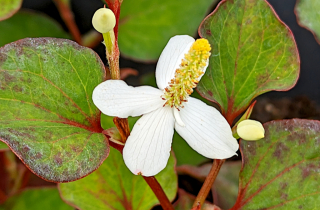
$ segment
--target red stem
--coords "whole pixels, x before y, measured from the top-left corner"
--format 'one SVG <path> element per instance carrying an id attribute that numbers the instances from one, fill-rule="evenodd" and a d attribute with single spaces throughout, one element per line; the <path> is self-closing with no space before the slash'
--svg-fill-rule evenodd
<path id="1" fill-rule="evenodd" d="M 114 31 L 116 39 L 117 41 L 118 33 L 118 27 L 119 23 L 120 11 L 121 2 L 118 0 L 105 0 L 105 1 L 107 4 L 110 10 L 111 9 L 115 15 L 116 19 L 116 24 L 114 28 Z"/>
<path id="2" fill-rule="evenodd" d="M 118 64 L 119 58 L 119 50 L 117 42 L 118 36 L 118 25 L 119 21 L 121 0 L 105 0 L 108 5 L 109 8 L 114 12 L 116 19 L 116 24 L 114 29 L 115 39 L 115 45 L 113 50 L 113 54 L 110 59 L 110 68 L 114 68 L 114 69 L 118 68 L 118 73 L 115 78 L 111 75 L 112 80 L 113 79 L 120 79 L 119 62 Z M 155 177 L 146 177 L 142 176 L 147 183 L 150 187 L 158 199 L 161 205 L 164 210 L 174 210 L 174 209 L 171 203 L 163 190 L 161 186 L 158 182 Z M 129 128 L 127 119 L 126 122 L 121 126 L 119 122 L 125 120 L 117 118 L 114 120 L 115 124 L 122 135 L 121 136 L 123 141 L 125 142 L 129 134 L 129 131 L 124 128 Z M 116 144 L 112 142 L 112 144 L 110 141 L 110 145 L 114 147 L 122 153 L 123 147 L 122 145 L 116 145 Z M 123 137 L 126 136 L 125 138 Z"/>
<path id="3" fill-rule="evenodd" d="M 154 193 L 158 199 L 160 203 L 160 204 L 164 210 L 174 210 L 174 209 L 171 203 L 163 190 L 161 186 L 158 182 L 154 176 L 150 177 L 148 177 L 142 176 Z M 124 146 L 110 141 L 110 146 L 114 147 L 116 149 L 122 154 L 123 148 Z M 117 123 L 116 125 L 118 129 L 122 129 L 120 126 L 119 128 Z"/>
<path id="4" fill-rule="evenodd" d="M 215 159 L 213 163 L 212 167 L 201 189 L 194 202 L 193 207 L 197 207 L 199 206 L 201 207 L 206 199 L 207 196 L 210 191 L 213 184 L 219 172 L 221 167 L 225 161 L 226 160 Z"/>
<path id="5" fill-rule="evenodd" d="M 61 16 L 70 32 L 73 38 L 77 43 L 81 45 L 82 43 L 82 41 L 81 34 L 75 22 L 73 13 L 70 8 L 68 4 L 69 3 L 64 3 L 63 1 L 59 0 L 54 0 L 55 3 L 58 9 Z"/>
<path id="6" fill-rule="evenodd" d="M 161 205 L 164 210 L 174 210 L 174 209 L 171 203 L 163 190 L 161 186 L 158 182 L 155 177 L 145 177 L 143 176 L 144 179 L 150 187 L 160 202 Z"/>

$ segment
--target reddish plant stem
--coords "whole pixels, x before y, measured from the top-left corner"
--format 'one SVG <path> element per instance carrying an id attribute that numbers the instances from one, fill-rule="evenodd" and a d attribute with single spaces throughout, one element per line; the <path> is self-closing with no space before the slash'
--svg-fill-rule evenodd
<path id="1" fill-rule="evenodd" d="M 160 204 L 164 210 L 174 210 L 174 209 L 171 203 L 165 193 L 161 186 L 158 182 L 154 176 L 148 177 L 142 176 L 154 193 L 158 199 L 160 203 Z M 115 142 L 110 142 L 110 145 L 116 149 L 122 154 L 123 148 L 124 146 L 119 144 L 113 143 Z M 120 128 L 121 129 L 119 126 L 118 129 Z"/>
<path id="2" fill-rule="evenodd" d="M 70 32 L 73 38 L 77 43 L 81 45 L 82 43 L 81 33 L 80 32 L 75 22 L 73 12 L 72 12 L 68 3 L 64 2 L 61 0 L 54 0 L 55 3 L 58 9 L 61 16 Z"/>
<path id="3" fill-rule="evenodd" d="M 105 0 L 105 1 L 107 4 L 110 10 L 111 9 L 115 15 L 116 19 L 116 24 L 114 28 L 114 31 L 116 39 L 117 41 L 118 33 L 119 20 L 120 14 L 120 9 L 122 1 L 123 0 Z"/>
<path id="4" fill-rule="evenodd" d="M 193 207 L 194 208 L 199 206 L 201 207 L 206 199 L 207 196 L 210 191 L 213 184 L 219 172 L 221 167 L 225 161 L 226 160 L 215 159 L 213 163 L 212 167 L 201 189 L 194 202 Z"/>
<path id="5" fill-rule="evenodd" d="M 119 54 L 120 54 L 117 42 L 118 36 L 118 27 L 120 12 L 120 6 L 123 0 L 105 0 L 109 8 L 114 12 L 116 19 L 116 24 L 114 30 L 115 40 L 112 52 L 108 59 L 110 67 L 111 79 L 120 79 L 119 60 Z M 164 210 L 174 210 L 173 206 L 166 195 L 161 186 L 158 182 L 155 177 L 146 177 L 142 176 L 147 183 L 150 187 L 158 199 L 161 205 Z M 127 119 L 114 118 L 115 125 L 116 125 L 121 135 L 123 141 L 125 142 L 129 134 L 128 128 L 129 128 Z M 110 143 L 110 145 L 116 148 L 122 153 L 123 147 L 122 145 L 113 145 L 116 143 Z"/>
<path id="6" fill-rule="evenodd" d="M 107 56 L 108 62 L 109 62 L 110 70 L 111 79 L 120 79 L 120 75 L 119 60 L 119 54 L 120 54 L 117 42 L 117 40 L 116 39 L 114 46 L 114 48 L 113 53 L 109 56 Z M 106 53 L 108 53 L 107 51 Z"/>
<path id="7" fill-rule="evenodd" d="M 155 177 L 145 177 L 143 176 L 144 179 L 150 187 L 160 202 L 161 205 L 164 210 L 174 210 L 174 209 L 171 203 L 163 190 L 161 186 L 158 182 Z"/>
<path id="8" fill-rule="evenodd" d="M 160 204 L 164 210 L 174 210 L 173 206 L 172 205 L 161 186 L 158 182 L 154 176 L 148 177 L 142 176 L 154 193 L 158 199 L 160 203 Z M 122 138 L 125 138 L 125 142 L 128 137 L 130 133 L 129 128 L 130 127 L 123 126 L 124 120 L 128 120 L 126 119 L 124 119 L 115 117 L 114 120 L 114 122 L 116 126 L 120 133 L 123 133 Z M 110 145 L 116 149 L 122 154 L 124 145 L 117 144 L 113 142 L 110 142 Z"/>

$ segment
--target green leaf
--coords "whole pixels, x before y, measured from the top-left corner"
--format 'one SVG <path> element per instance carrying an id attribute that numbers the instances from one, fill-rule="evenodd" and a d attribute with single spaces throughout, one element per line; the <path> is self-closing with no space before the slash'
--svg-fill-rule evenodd
<path id="1" fill-rule="evenodd" d="M 157 60 L 166 44 L 172 36 L 185 34 L 193 36 L 196 35 L 197 28 L 207 13 L 209 8 L 213 6 L 218 0 L 173 0 L 155 0 L 151 1 L 145 0 L 136 0 L 134 1 L 122 1 L 119 25 L 119 46 L 122 54 L 133 59 L 143 61 Z"/>
<path id="2" fill-rule="evenodd" d="M 123 161 L 122 155 L 115 149 L 111 148 L 110 155 L 106 161 L 100 166 L 100 168 L 89 176 L 75 182 L 59 184 L 59 188 L 63 199 L 82 210 L 96 210 L 94 209 L 105 210 L 114 209 L 121 210 L 125 210 L 129 209 L 134 210 L 146 210 L 159 203 L 152 191 L 141 176 L 134 175 L 129 171 Z M 169 159 L 167 167 L 156 176 L 156 177 L 170 200 L 174 200 L 177 190 L 177 176 L 174 169 L 175 163 L 175 158 L 171 155 Z"/>
<path id="3" fill-rule="evenodd" d="M 300 25 L 311 31 L 314 35 L 318 43 L 320 43 L 320 12 L 319 14 L 320 6 L 320 2 L 317 0 L 298 0 L 295 7 L 295 11 L 299 25 Z"/>
<path id="4" fill-rule="evenodd" d="M 198 85 L 198 90 L 202 96 L 209 100 L 217 102 L 220 106 L 223 114 L 230 123 L 243 111 L 256 96 L 271 90 L 283 91 L 292 88 L 295 84 L 299 75 L 299 57 L 296 45 L 291 31 L 284 23 L 280 21 L 269 4 L 264 0 L 255 1 L 249 0 L 224 0 L 219 4 L 218 8 L 205 19 L 202 23 L 199 30 L 201 36 L 209 40 L 212 50 L 208 69 Z"/>
<path id="5" fill-rule="evenodd" d="M 4 151 L 9 149 L 7 145 L 4 143 L 0 141 L 0 151 Z"/>
<path id="6" fill-rule="evenodd" d="M 64 203 L 60 197 L 58 190 L 56 188 L 46 187 L 48 188 L 28 189 L 27 189 L 18 194 L 11 197 L 7 200 L 4 204 L 0 205 L 0 209 L 7 210 L 44 210 L 42 209 L 51 210 L 73 210 L 74 208 Z"/>
<path id="7" fill-rule="evenodd" d="M 0 21 L 3 20 L 4 20 L 10 17 L 20 9 L 22 2 L 22 0 L 3 0 L 1 1 L 0 14 Z"/>
<path id="8" fill-rule="evenodd" d="M 175 155 L 177 159 L 177 165 L 182 165 L 186 164 L 193 165 L 198 165 L 208 160 L 209 159 L 201 155 L 191 148 L 185 140 L 176 132 L 175 132 L 173 137 L 172 148 L 175 153 Z"/>
<path id="9" fill-rule="evenodd" d="M 215 200 L 214 199 L 214 203 L 222 209 L 230 209 L 235 203 L 237 198 L 239 186 L 239 174 L 241 167 L 241 161 L 229 161 L 225 163 L 224 163 L 221 168 L 212 188 Z"/>
<path id="10" fill-rule="evenodd" d="M 293 120 L 287 120 L 275 121 L 265 124 L 266 136 L 264 139 L 257 141 L 245 141 L 241 140 L 240 146 L 243 156 L 243 167 L 240 176 L 240 188 L 237 202 L 232 209 L 316 209 L 317 202 L 320 198 L 320 176 L 319 172 L 320 168 L 320 121 L 295 119 Z"/>
<path id="11" fill-rule="evenodd" d="M 17 40 L 29 37 L 29 38 L 46 37 L 66 38 L 70 38 L 69 36 L 56 21 L 43 14 L 29 11 L 20 11 L 9 19 L 0 22 L 0 46 L 4 45 Z"/>
<path id="12" fill-rule="evenodd" d="M 38 38 L 32 39 L 28 38 L 6 45 L 0 49 L 0 140 L 4 141 L 25 164 L 37 175 L 48 181 L 63 182 L 75 180 L 85 176 L 97 169 L 107 156 L 109 149 L 108 143 L 103 134 L 100 124 L 100 111 L 95 107 L 91 98 L 93 89 L 104 80 L 104 67 L 100 59 L 91 49 L 83 47 L 70 40 L 51 38 Z"/>

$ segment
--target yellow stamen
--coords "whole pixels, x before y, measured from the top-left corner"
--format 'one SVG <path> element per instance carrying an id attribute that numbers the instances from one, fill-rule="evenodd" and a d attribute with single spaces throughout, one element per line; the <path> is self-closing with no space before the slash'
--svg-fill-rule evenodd
<path id="1" fill-rule="evenodd" d="M 208 40 L 202 38 L 195 41 L 189 50 L 185 55 L 181 62 L 180 67 L 176 70 L 174 79 L 171 80 L 169 84 L 165 89 L 165 94 L 161 97 L 166 101 L 165 105 L 176 108 L 183 107 L 182 102 L 186 102 L 187 97 L 193 92 L 193 88 L 197 86 L 199 79 L 204 73 L 204 68 L 206 65 L 210 55 L 211 48 Z"/>

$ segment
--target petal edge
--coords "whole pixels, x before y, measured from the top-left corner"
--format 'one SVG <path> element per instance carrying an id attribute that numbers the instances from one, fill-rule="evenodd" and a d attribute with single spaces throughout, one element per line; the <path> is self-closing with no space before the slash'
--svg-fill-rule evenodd
<path id="1" fill-rule="evenodd" d="M 156 110 L 152 112 L 142 116 L 136 123 L 132 131 L 125 144 L 123 151 L 123 155 L 124 161 L 127 166 L 132 173 L 137 174 L 141 174 L 144 176 L 154 176 L 166 167 L 170 154 L 171 148 L 171 144 L 173 136 L 174 130 L 174 119 L 172 109 L 168 107 L 164 107 Z"/>
<path id="2" fill-rule="evenodd" d="M 180 114 L 181 118 L 186 126 L 184 127 L 180 126 L 179 124 L 175 123 L 175 128 L 181 137 L 186 140 L 189 145 L 200 154 L 208 158 L 215 159 L 225 159 L 235 155 L 239 147 L 237 140 L 232 136 L 232 132 L 230 127 L 225 118 L 221 115 L 219 111 L 212 107 L 207 105 L 203 102 L 197 99 L 190 97 L 184 105 L 185 107 L 181 109 Z"/>
<path id="3" fill-rule="evenodd" d="M 120 80 L 107 80 L 96 87 L 93 92 L 92 98 L 94 103 L 100 110 L 103 113 L 110 116 L 116 116 L 122 118 L 126 118 L 129 116 L 139 116 L 143 114 L 148 113 L 161 107 L 162 107 L 165 102 L 161 99 L 162 91 L 158 89 L 148 86 L 144 86 L 136 87 L 128 86 L 124 81 Z"/>

